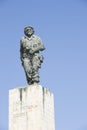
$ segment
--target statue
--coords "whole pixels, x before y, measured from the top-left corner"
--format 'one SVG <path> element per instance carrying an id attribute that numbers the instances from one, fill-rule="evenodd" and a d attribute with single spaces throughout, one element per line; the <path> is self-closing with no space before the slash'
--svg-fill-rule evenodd
<path id="1" fill-rule="evenodd" d="M 43 44 L 42 43 L 41 39 L 37 36 L 33 35 L 34 33 L 34 28 L 30 26 L 28 26 L 24 28 L 24 32 L 25 36 L 21 38 L 20 43 L 20 57 L 22 64 L 23 67 L 26 75 L 27 82 L 30 86 L 30 84 L 38 83 L 39 81 L 39 71 L 38 73 L 40 66 L 41 68 L 41 63 L 42 63 L 44 58 L 42 57 L 44 56 L 40 55 L 40 51 L 43 51 L 45 48 Z"/>

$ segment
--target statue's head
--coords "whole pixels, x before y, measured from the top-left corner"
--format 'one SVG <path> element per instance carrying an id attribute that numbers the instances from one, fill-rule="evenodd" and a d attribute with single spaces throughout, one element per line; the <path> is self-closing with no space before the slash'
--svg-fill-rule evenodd
<path id="1" fill-rule="evenodd" d="M 30 26 L 28 26 L 24 28 L 24 34 L 29 37 L 33 35 L 34 33 L 34 28 Z"/>

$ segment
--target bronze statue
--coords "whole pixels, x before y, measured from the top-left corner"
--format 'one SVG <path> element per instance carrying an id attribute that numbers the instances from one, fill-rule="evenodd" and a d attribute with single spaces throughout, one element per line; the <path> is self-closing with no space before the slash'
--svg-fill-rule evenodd
<path id="1" fill-rule="evenodd" d="M 42 43 L 41 39 L 37 36 L 33 35 L 34 33 L 34 28 L 30 26 L 28 26 L 24 28 L 24 33 L 25 35 L 22 39 L 21 37 L 20 44 L 20 56 L 22 63 L 22 65 L 25 71 L 27 82 L 28 84 L 32 84 L 40 82 L 39 81 L 39 71 L 38 73 L 40 66 L 41 68 L 41 63 L 43 62 L 43 58 L 42 54 L 41 56 L 39 52 L 44 50 L 45 48 L 43 44 Z"/>

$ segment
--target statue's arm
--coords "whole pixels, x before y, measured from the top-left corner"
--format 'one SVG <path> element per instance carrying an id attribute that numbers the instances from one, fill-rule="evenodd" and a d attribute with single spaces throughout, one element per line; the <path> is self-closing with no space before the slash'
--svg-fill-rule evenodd
<path id="1" fill-rule="evenodd" d="M 45 48 L 40 38 L 36 36 L 35 37 L 35 42 L 32 47 L 32 49 L 31 49 L 33 53 L 37 53 L 36 52 L 45 50 Z"/>
<path id="2" fill-rule="evenodd" d="M 21 38 L 20 43 L 20 56 L 21 62 L 23 59 L 23 45 L 25 41 L 24 42 L 24 38 Z"/>
<path id="3" fill-rule="evenodd" d="M 40 50 L 41 51 L 45 50 L 45 47 L 42 41 L 38 36 L 37 39 L 38 46 Z"/>

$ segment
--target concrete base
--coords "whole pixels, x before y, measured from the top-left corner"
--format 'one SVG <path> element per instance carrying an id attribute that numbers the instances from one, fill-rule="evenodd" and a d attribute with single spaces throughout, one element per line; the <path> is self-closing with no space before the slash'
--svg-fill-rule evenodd
<path id="1" fill-rule="evenodd" d="M 54 101 L 53 94 L 47 89 L 37 84 L 33 84 L 35 85 L 30 85 L 25 87 L 12 89 L 13 90 L 9 90 L 9 130 L 55 130 L 54 117 Z"/>

